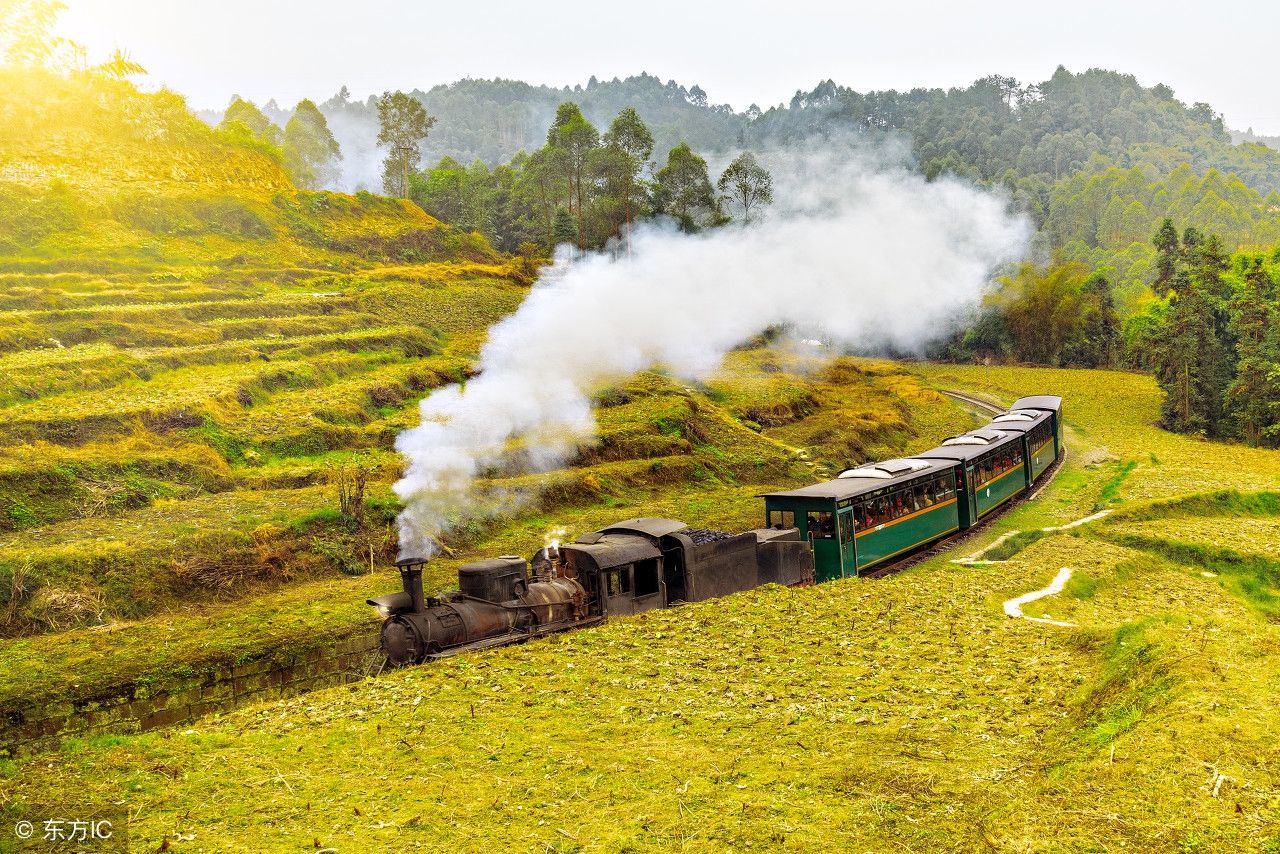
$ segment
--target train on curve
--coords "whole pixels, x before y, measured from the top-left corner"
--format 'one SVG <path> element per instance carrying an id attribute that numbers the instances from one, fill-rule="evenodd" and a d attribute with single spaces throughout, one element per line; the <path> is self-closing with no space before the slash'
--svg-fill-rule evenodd
<path id="1" fill-rule="evenodd" d="M 843 472 L 835 479 L 798 489 L 764 494 L 766 527 L 736 535 L 690 528 L 680 521 L 658 518 L 632 518 L 581 536 L 575 542 L 538 551 L 530 561 L 515 555 L 467 563 L 458 570 L 458 590 L 436 598 L 423 595 L 423 558 L 399 560 L 402 591 L 366 600 L 382 614 L 381 647 L 389 665 L 399 667 L 471 650 L 500 646 L 602 622 L 607 618 L 713 598 L 771 583 L 793 586 L 856 575 L 973 526 L 1031 488 L 1063 454 L 1061 397 L 1037 396 L 1020 399 L 984 427 L 945 440 L 939 447 L 908 458 L 863 465 Z"/>

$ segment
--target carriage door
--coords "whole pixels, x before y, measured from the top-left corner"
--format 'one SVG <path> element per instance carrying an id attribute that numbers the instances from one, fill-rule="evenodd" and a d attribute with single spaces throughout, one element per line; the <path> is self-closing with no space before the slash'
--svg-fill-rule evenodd
<path id="1" fill-rule="evenodd" d="M 856 561 L 854 515 L 851 505 L 838 510 L 838 521 L 840 552 L 842 567 L 842 575 L 856 575 Z"/>
<path id="2" fill-rule="evenodd" d="M 840 546 L 836 530 L 836 515 L 834 511 L 811 511 L 806 512 L 806 530 L 814 555 L 816 577 L 819 582 L 833 580 L 843 577 L 841 562 Z"/>
<path id="3" fill-rule="evenodd" d="M 963 499 L 968 508 L 968 526 L 977 524 L 977 474 L 974 467 L 971 463 L 966 463 L 964 469 L 964 476 L 961 482 L 964 488 Z"/>

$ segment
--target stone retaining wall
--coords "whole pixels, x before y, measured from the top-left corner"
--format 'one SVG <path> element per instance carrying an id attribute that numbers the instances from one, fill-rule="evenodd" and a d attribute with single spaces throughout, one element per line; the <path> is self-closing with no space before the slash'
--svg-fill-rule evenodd
<path id="1" fill-rule="evenodd" d="M 227 711 L 244 704 L 268 701 L 364 678 L 378 650 L 378 635 L 369 632 L 308 650 L 284 662 L 274 658 L 214 668 L 192 678 L 177 678 L 158 684 L 125 686 L 113 696 L 48 705 L 38 715 L 10 712 L 0 722 L 0 746 L 14 752 L 29 753 L 56 747 L 65 738 L 121 733 L 135 733 L 192 721 L 207 714 Z"/>

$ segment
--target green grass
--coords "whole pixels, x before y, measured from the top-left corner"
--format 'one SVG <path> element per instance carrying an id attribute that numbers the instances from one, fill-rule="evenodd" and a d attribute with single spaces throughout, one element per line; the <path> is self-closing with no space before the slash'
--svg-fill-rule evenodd
<path id="1" fill-rule="evenodd" d="M 1114 474 L 1104 482 L 1094 505 L 1094 509 L 1099 511 L 1108 508 L 1112 505 L 1120 502 L 1119 493 L 1121 487 L 1125 481 L 1132 473 L 1137 464 L 1136 461 L 1132 460 L 1114 464 Z"/>
<path id="2" fill-rule="evenodd" d="M 976 423 L 932 389 L 961 388 L 1006 402 L 1025 394 L 1063 394 L 1070 454 L 1052 486 L 955 550 L 880 582 L 854 579 L 797 591 L 770 587 L 520 647 L 489 651 L 139 736 L 100 735 L 36 757 L 0 759 L 0 803 L 9 824 L 33 804 L 76 802 L 128 811 L 138 850 L 722 851 L 726 850 L 1107 851 L 1264 850 L 1280 837 L 1277 584 L 1280 459 L 1274 452 L 1190 440 L 1155 428 L 1160 399 L 1151 378 L 1127 373 L 813 359 L 753 346 L 732 353 L 721 375 L 691 389 L 654 370 L 620 382 L 596 400 L 600 437 L 557 472 L 489 481 L 525 498 L 513 513 L 463 518 L 445 538 L 456 554 L 428 565 L 428 589 L 448 588 L 460 562 L 482 555 L 532 552 L 551 532 L 592 530 L 625 515 L 660 515 L 732 531 L 760 524 L 759 491 L 809 482 L 866 459 L 911 454 Z M 433 387 L 464 379 L 491 323 L 515 309 L 527 291 L 521 273 L 472 236 L 453 232 L 399 200 L 294 192 L 273 162 L 211 133 L 168 94 L 140 95 L 124 84 L 2 73 L 0 105 L 14 104 L 0 134 L 8 174 L 43 176 L 34 184 L 1 184 L 0 309 L 0 692 L 0 710 L 62 709 L 259 659 L 285 666 L 306 649 L 376 627 L 365 597 L 393 589 L 390 485 L 400 468 L 391 444 Z M 328 474 L 357 453 L 370 471 L 369 512 L 362 522 L 340 516 Z M 1027 606 L 1071 628 L 1006 618 L 1001 602 L 1044 585 L 1064 566 L 1075 572 L 1066 590 Z M 949 561 L 1015 529 L 993 565 L 959 566 Z M 1101 508 L 1112 515 L 1068 532 L 1041 532 Z M 118 116 L 137 112 L 167 133 L 143 136 Z"/>

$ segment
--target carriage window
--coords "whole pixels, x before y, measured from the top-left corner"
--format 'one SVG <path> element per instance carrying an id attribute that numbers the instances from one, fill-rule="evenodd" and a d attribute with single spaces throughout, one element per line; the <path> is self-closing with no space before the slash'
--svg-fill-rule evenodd
<path id="1" fill-rule="evenodd" d="M 784 529 L 796 527 L 794 511 L 786 510 L 769 510 L 767 516 L 767 527 L 780 529 Z"/>
<path id="2" fill-rule="evenodd" d="M 910 512 L 911 512 L 911 494 L 909 490 L 896 492 L 890 497 L 889 504 L 889 511 L 890 520 L 898 519 Z"/>
<path id="3" fill-rule="evenodd" d="M 873 524 L 878 526 L 891 521 L 891 514 L 890 501 L 888 497 L 879 497 L 873 505 L 874 511 L 873 520 Z"/>
<path id="4" fill-rule="evenodd" d="M 658 559 L 648 559 L 650 560 L 637 561 L 634 565 L 635 594 L 637 598 L 657 593 L 659 589 L 658 572 Z"/>
<path id="5" fill-rule="evenodd" d="M 840 539 L 843 545 L 847 545 L 853 542 L 855 534 L 854 523 L 855 518 L 853 513 L 846 512 L 841 514 L 840 519 Z"/>
<path id="6" fill-rule="evenodd" d="M 808 512 L 806 522 L 809 539 L 835 539 L 835 523 L 834 514 L 828 511 Z"/>
<path id="7" fill-rule="evenodd" d="M 944 502 L 950 500 L 954 497 L 954 479 L 952 475 L 947 475 L 937 481 L 937 502 Z"/>
<path id="8" fill-rule="evenodd" d="M 608 572 L 608 592 L 610 596 L 617 596 L 631 593 L 631 566 L 627 565 Z"/>

